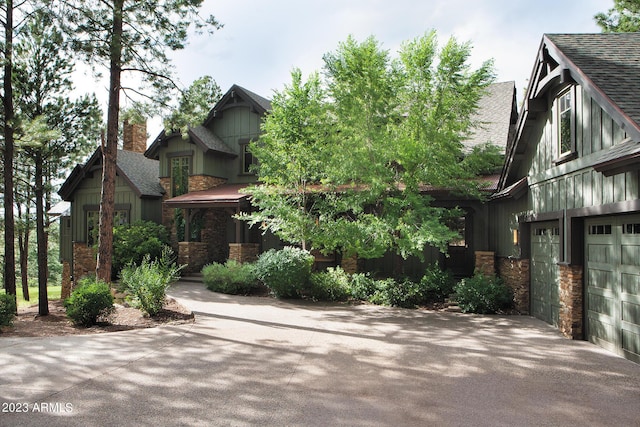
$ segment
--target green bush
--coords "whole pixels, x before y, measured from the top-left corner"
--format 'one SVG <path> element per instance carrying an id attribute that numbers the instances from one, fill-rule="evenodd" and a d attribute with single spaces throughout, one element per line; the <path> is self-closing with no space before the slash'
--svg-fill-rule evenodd
<path id="1" fill-rule="evenodd" d="M 309 280 L 314 259 L 310 253 L 301 249 L 290 247 L 286 247 L 278 251 L 272 249 L 260 255 L 255 264 L 255 271 L 257 278 L 267 286 L 276 297 L 283 298 L 295 298 L 300 297 Z"/>
<path id="2" fill-rule="evenodd" d="M 352 275 L 349 284 L 349 292 L 353 298 L 360 300 L 369 300 L 376 291 L 377 287 L 376 288 L 377 282 L 367 273 L 356 273 Z"/>
<path id="3" fill-rule="evenodd" d="M 138 221 L 131 224 L 125 224 L 114 227 L 113 246 L 113 257 L 112 272 L 114 277 L 126 266 L 130 264 L 140 264 L 145 256 L 149 256 L 152 261 L 161 257 L 163 252 L 163 248 L 170 244 L 169 234 L 166 228 L 162 225 L 157 224 L 151 221 Z"/>
<path id="4" fill-rule="evenodd" d="M 79 285 L 64 302 L 67 315 L 74 324 L 87 327 L 96 324 L 100 317 L 106 317 L 114 311 L 113 298 L 109 284 L 91 277 L 86 277 L 79 280 Z"/>
<path id="5" fill-rule="evenodd" d="M 496 313 L 501 310 L 509 308 L 512 304 L 513 300 L 512 290 L 504 284 L 500 278 L 478 274 L 470 278 L 463 279 L 456 285 L 454 290 L 458 304 L 463 312 L 468 312 L 484 314 Z"/>
<path id="6" fill-rule="evenodd" d="M 408 308 L 414 308 L 422 299 L 420 291 L 420 285 L 410 280 L 406 280 L 399 282 L 391 278 L 387 279 L 376 281 L 376 290 L 369 300 L 371 302 L 377 304 Z"/>
<path id="7" fill-rule="evenodd" d="M 207 265 L 202 269 L 203 280 L 207 288 L 212 291 L 228 294 L 248 294 L 257 288 L 257 278 L 255 273 L 253 264 L 249 263 L 241 264 L 233 260 L 228 260 L 225 264 L 215 263 Z"/>
<path id="8" fill-rule="evenodd" d="M 433 264 L 427 268 L 424 275 L 420 281 L 420 285 L 422 297 L 421 303 L 426 303 L 441 302 L 451 294 L 454 292 L 455 282 L 452 276 L 449 272 L 441 270 L 437 264 Z"/>
<path id="9" fill-rule="evenodd" d="M 17 309 L 15 296 L 8 294 L 0 294 L 0 326 L 8 326 L 12 325 Z"/>
<path id="10" fill-rule="evenodd" d="M 343 301 L 348 299 L 350 295 L 350 276 L 339 266 L 334 268 L 330 267 L 325 271 L 313 273 L 310 278 L 310 284 L 306 291 L 306 295 L 316 300 L 335 301 Z"/>
<path id="11" fill-rule="evenodd" d="M 144 257 L 140 265 L 130 264 L 121 271 L 120 278 L 121 288 L 129 294 L 129 299 L 133 306 L 137 307 L 151 316 L 156 315 L 163 307 L 166 296 L 166 292 L 170 285 L 181 277 L 179 273 L 185 266 L 176 266 L 171 248 L 165 247 L 160 258 L 156 260 L 152 260 L 148 255 Z"/>

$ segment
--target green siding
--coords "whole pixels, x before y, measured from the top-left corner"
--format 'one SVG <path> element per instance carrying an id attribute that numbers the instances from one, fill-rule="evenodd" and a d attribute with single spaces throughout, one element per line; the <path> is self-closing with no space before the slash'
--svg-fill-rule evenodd
<path id="1" fill-rule="evenodd" d="M 639 184 L 640 176 L 638 172 L 628 172 L 610 177 L 606 177 L 592 168 L 600 151 L 611 147 L 624 141 L 627 136 L 623 129 L 590 97 L 578 87 L 576 91 L 576 159 L 556 165 L 556 106 L 552 104 L 547 113 L 539 113 L 536 121 L 528 125 L 530 130 L 527 150 L 523 155 L 518 176 L 528 176 L 530 187 L 524 203 L 493 202 L 495 214 L 495 230 L 498 235 L 495 239 L 496 251 L 499 255 L 508 256 L 520 251 L 511 244 L 511 229 L 499 225 L 509 223 L 512 230 L 516 216 L 520 213 L 537 214 L 559 212 L 566 210 L 616 203 L 640 198 Z"/>
<path id="2" fill-rule="evenodd" d="M 86 225 L 85 206 L 97 206 L 100 204 L 101 186 L 101 174 L 96 172 L 92 177 L 88 177 L 81 182 L 74 194 L 74 199 L 72 205 L 72 216 L 73 220 L 71 225 L 72 229 L 71 232 L 72 240 L 78 242 L 85 242 L 87 237 L 86 234 Z M 132 222 L 141 219 L 142 209 L 142 202 L 127 184 L 125 180 L 118 176 L 116 182 L 115 205 L 126 205 L 130 206 L 129 219 Z"/>

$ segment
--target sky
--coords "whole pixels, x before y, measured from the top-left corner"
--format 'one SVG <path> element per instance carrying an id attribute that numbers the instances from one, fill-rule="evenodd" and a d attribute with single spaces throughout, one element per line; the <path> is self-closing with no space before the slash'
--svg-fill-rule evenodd
<path id="1" fill-rule="evenodd" d="M 171 54 L 177 79 L 186 87 L 195 79 L 204 75 L 212 75 L 224 93 L 235 83 L 267 98 L 290 82 L 292 69 L 300 68 L 304 76 L 322 70 L 324 54 L 335 50 L 351 34 L 359 42 L 373 35 L 394 58 L 402 42 L 413 39 L 435 29 L 441 45 L 453 36 L 460 41 L 468 41 L 473 47 L 470 62 L 475 68 L 488 59 L 493 59 L 498 81 L 515 81 L 518 99 L 522 99 L 543 33 L 588 33 L 601 32 L 592 17 L 598 12 L 605 12 L 614 5 L 611 0 L 316 0 L 205 0 L 202 9 L 203 15 L 213 14 L 224 26 L 212 36 L 191 35 L 187 48 Z M 151 142 L 161 130 L 160 120 L 152 120 L 148 126 Z"/>

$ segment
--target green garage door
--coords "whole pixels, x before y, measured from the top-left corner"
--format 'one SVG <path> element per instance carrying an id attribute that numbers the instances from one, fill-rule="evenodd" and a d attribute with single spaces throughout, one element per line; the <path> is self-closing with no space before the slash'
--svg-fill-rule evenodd
<path id="1" fill-rule="evenodd" d="M 558 222 L 553 222 L 532 224 L 531 229 L 531 309 L 532 315 L 548 323 L 558 326 L 559 322 L 559 278 L 558 269 L 560 236 Z"/>
<path id="2" fill-rule="evenodd" d="M 640 363 L 640 215 L 594 219 L 586 222 L 586 330 L 589 341 L 636 362 Z"/>

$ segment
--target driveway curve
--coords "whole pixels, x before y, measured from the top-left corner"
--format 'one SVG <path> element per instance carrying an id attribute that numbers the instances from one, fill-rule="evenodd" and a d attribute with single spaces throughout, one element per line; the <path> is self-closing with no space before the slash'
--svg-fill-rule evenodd
<path id="1" fill-rule="evenodd" d="M 208 291 L 200 284 L 181 282 L 170 289 L 170 294 L 196 313 L 196 323 L 105 334 L 42 338 L 0 338 L 0 426 L 105 426 L 109 425 L 254 426 L 430 426 L 513 426 L 619 426 L 640 424 L 640 366 L 585 342 L 565 339 L 554 328 L 528 316 L 484 316 L 399 309 L 367 305 L 328 304 L 221 295 Z"/>

